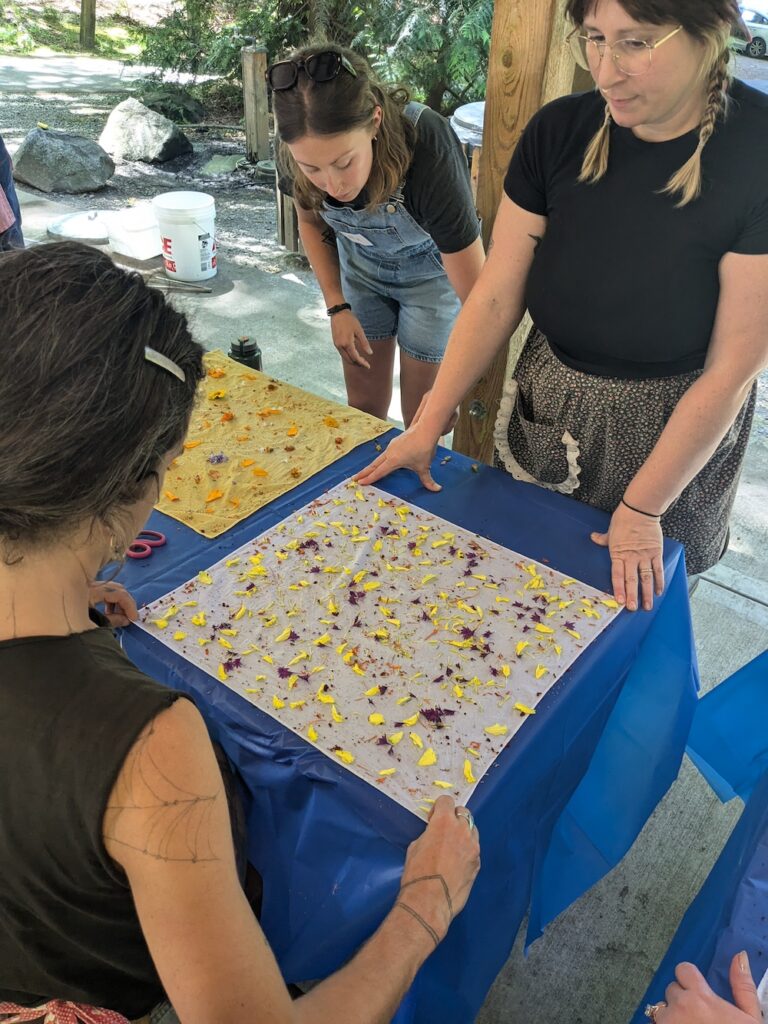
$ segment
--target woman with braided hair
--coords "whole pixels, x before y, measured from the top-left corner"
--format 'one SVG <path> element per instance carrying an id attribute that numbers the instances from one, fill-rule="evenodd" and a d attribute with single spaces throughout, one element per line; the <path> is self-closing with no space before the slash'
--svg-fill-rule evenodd
<path id="1" fill-rule="evenodd" d="M 416 471 L 427 488 L 438 489 L 428 470 L 439 434 L 451 412 L 508 339 L 527 306 L 535 323 L 504 394 L 495 433 L 497 463 L 518 478 L 571 495 L 612 513 L 609 530 L 591 538 L 610 549 L 614 593 L 628 608 L 649 607 L 663 588 L 662 534 L 683 542 L 689 574 L 698 574 L 718 561 L 727 546 L 729 519 L 753 415 L 757 376 L 768 362 L 768 333 L 755 314 L 768 299 L 768 97 L 730 78 L 727 39 L 738 12 L 735 0 L 567 0 L 567 14 L 575 25 L 569 39 L 578 60 L 593 73 L 596 91 L 559 98 L 538 111 L 526 128 L 511 161 L 485 267 L 456 323 L 437 380 L 414 422 L 359 478 L 369 484 L 402 465 Z"/>

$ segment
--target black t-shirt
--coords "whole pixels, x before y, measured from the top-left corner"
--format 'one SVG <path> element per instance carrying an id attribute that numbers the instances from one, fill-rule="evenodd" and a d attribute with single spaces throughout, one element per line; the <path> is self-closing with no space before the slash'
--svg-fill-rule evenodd
<path id="1" fill-rule="evenodd" d="M 659 193 L 669 178 L 693 153 L 698 139 L 695 131 L 663 143 L 640 141 L 630 130 L 612 124 L 608 172 L 596 185 L 576 182 L 586 147 L 602 121 L 605 103 L 596 91 L 564 97 L 545 106 L 531 119 L 513 155 L 504 185 L 507 196 L 524 209 L 548 217 L 545 235 L 538 248 L 527 280 L 526 301 L 533 319 L 560 358 L 574 368 L 599 375 L 632 378 L 668 376 L 702 368 L 709 344 L 719 295 L 718 264 L 725 253 L 768 254 L 768 97 L 738 81 L 732 83 L 730 111 L 702 150 L 703 187 L 701 197 L 684 207 L 675 209 L 676 199 Z"/>
<path id="2" fill-rule="evenodd" d="M 432 238 L 440 252 L 448 254 L 459 252 L 467 247 L 478 237 L 480 229 L 471 188 L 467 161 L 456 136 L 447 120 L 430 108 L 424 108 L 416 126 L 417 136 L 411 164 L 406 176 L 403 196 L 405 208 L 415 220 Z M 330 205 L 362 209 L 367 201 L 365 189 L 352 204 L 343 204 L 329 198 Z M 292 181 L 285 177 L 280 180 L 280 189 L 287 194 L 292 194 Z"/>
<path id="3" fill-rule="evenodd" d="M 146 1013 L 165 996 L 141 930 L 127 877 L 106 852 L 102 838 L 102 821 L 108 797 L 127 754 L 143 728 L 181 695 L 147 678 L 123 654 L 109 627 L 64 637 L 34 637 L 0 642 L 0 979 L 0 1000 L 34 1006 L 53 997 L 111 1008 L 133 1020 Z"/>

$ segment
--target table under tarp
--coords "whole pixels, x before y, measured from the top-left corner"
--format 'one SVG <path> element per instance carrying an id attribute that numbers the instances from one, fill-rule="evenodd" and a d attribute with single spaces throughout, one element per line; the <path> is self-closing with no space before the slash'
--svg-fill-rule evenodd
<path id="1" fill-rule="evenodd" d="M 447 937 L 422 968 L 396 1019 L 401 1024 L 469 1024 L 510 951 L 519 926 L 531 904 L 530 939 L 618 862 L 676 776 L 688 736 L 698 685 L 682 547 L 667 541 L 664 556 L 667 586 L 651 612 L 622 613 L 560 680 L 483 779 L 471 801 L 482 841 L 482 867 L 468 904 Z M 422 821 L 141 630 L 130 628 L 122 636 L 126 653 L 146 672 L 163 683 L 190 693 L 245 783 L 248 793 L 249 857 L 264 878 L 262 925 L 288 982 L 320 978 L 339 968 L 375 929 L 394 902 L 407 844 L 422 832 Z M 400 470 L 377 485 L 398 497 L 599 588 L 611 590 L 608 552 L 590 541 L 590 531 L 606 529 L 608 516 L 580 502 L 513 479 L 507 474 L 439 448 L 432 471 L 445 487 L 436 495 L 424 490 L 414 475 Z M 148 525 L 165 533 L 169 542 L 149 559 L 127 565 L 119 577 L 142 604 L 157 599 L 369 463 L 391 435 L 363 445 L 213 541 L 155 511 Z"/>

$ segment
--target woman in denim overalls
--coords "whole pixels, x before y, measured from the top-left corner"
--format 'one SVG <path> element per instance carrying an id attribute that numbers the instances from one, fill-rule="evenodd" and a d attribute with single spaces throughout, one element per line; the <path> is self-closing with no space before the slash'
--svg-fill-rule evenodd
<path id="1" fill-rule="evenodd" d="M 389 90 L 374 79 L 366 63 L 351 51 L 330 45 L 327 49 L 307 48 L 270 67 L 269 78 L 283 161 L 290 172 L 302 241 L 323 293 L 331 323 L 334 344 L 342 357 L 349 405 L 386 419 L 391 402 L 395 347 L 400 347 L 400 388 L 403 421 L 409 426 L 436 375 L 453 323 L 482 266 L 483 252 L 465 163 L 445 121 L 420 104 L 408 102 L 404 89 Z M 421 213 L 422 224 L 413 211 L 416 204 Z M 432 152 L 429 139 L 440 140 Z"/>

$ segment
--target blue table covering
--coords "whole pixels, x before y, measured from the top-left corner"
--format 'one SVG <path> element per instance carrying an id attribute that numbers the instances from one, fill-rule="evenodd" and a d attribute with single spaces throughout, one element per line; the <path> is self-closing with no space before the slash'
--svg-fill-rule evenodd
<path id="1" fill-rule="evenodd" d="M 768 728 L 768 651 L 702 698 L 696 712 L 690 736 L 689 754 L 724 801 L 738 795 L 746 800 L 743 813 L 715 865 L 683 919 L 631 1023 L 645 1024 L 644 1005 L 662 1000 L 667 985 L 673 980 L 675 966 L 683 960 L 697 964 L 718 996 L 731 1000 L 728 971 L 732 957 L 742 949 L 748 952 L 754 979 L 758 984 L 768 968 Z"/>
<path id="2" fill-rule="evenodd" d="M 678 771 L 696 698 L 697 676 L 692 644 L 682 548 L 671 542 L 664 547 L 668 588 L 651 613 L 622 614 L 558 682 L 479 785 L 470 803 L 481 833 L 483 865 L 467 907 L 420 972 L 397 1017 L 398 1024 L 469 1024 L 505 961 L 533 893 L 539 927 L 599 878 L 627 849 Z M 424 828 L 417 818 L 147 634 L 132 627 L 123 634 L 126 652 L 147 674 L 194 695 L 211 731 L 242 775 L 250 795 L 249 857 L 265 879 L 262 925 L 288 981 L 319 978 L 337 969 L 374 930 L 395 900 L 406 845 Z M 517 481 L 503 473 L 440 449 L 433 471 L 446 488 L 436 495 L 423 490 L 413 474 L 398 471 L 380 485 L 392 494 L 598 587 L 610 590 L 609 556 L 589 540 L 589 531 L 606 528 L 606 515 L 581 503 Z M 367 464 L 377 454 L 371 441 L 213 541 L 155 512 L 149 525 L 166 533 L 169 544 L 144 562 L 130 563 L 120 577 L 142 603 L 158 598 Z M 565 820 L 561 817 L 577 786 L 582 803 Z M 548 855 L 550 840 L 559 818 L 566 835 Z M 554 896 L 541 890 L 554 885 Z"/>

